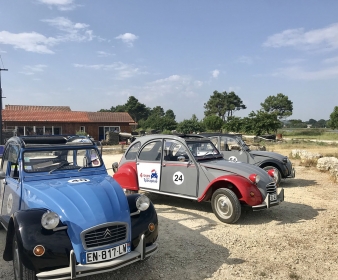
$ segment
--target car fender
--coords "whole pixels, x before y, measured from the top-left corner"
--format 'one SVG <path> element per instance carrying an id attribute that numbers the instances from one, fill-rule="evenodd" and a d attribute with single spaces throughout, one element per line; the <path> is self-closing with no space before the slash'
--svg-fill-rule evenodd
<path id="1" fill-rule="evenodd" d="M 136 200 L 142 195 L 138 194 L 132 194 L 126 196 L 128 201 L 129 206 L 131 215 L 132 249 L 136 248 L 140 241 L 143 234 L 145 235 L 145 241 L 147 247 L 152 244 L 157 240 L 158 234 L 158 221 L 157 214 L 155 210 L 154 206 L 151 201 L 149 207 L 146 211 L 138 211 L 136 204 Z M 151 231 L 149 229 L 149 224 L 152 223 L 155 225 L 155 230 Z"/>
<path id="2" fill-rule="evenodd" d="M 5 249 L 3 256 L 4 260 L 9 261 L 13 260 L 12 249 L 12 245 L 14 234 L 16 234 L 18 242 L 19 249 L 21 252 L 21 260 L 26 267 L 37 272 L 49 269 L 69 266 L 69 252 L 73 249 L 69 238 L 67 234 L 67 229 L 56 231 L 44 229 L 41 224 L 41 217 L 48 209 L 31 209 L 29 210 L 22 210 L 14 213 L 10 220 L 7 233 Z M 34 246 L 41 245 L 45 247 L 45 254 L 39 257 L 35 256 L 33 253 Z"/>
<path id="3" fill-rule="evenodd" d="M 119 184 L 123 189 L 134 190 L 132 191 L 137 191 L 139 190 L 137 172 L 136 166 L 136 162 L 134 161 L 132 162 L 128 162 L 119 167 L 117 171 L 113 176 L 113 177 Z"/>
<path id="4" fill-rule="evenodd" d="M 286 168 L 285 164 L 284 164 L 278 160 L 269 158 L 271 159 L 269 159 L 259 162 L 259 164 L 257 164 L 258 167 L 263 168 L 266 166 L 272 166 L 278 169 L 282 176 L 283 177 L 285 177 L 285 172 Z"/>
<path id="5" fill-rule="evenodd" d="M 250 206 L 261 204 L 263 200 L 262 195 L 256 185 L 251 182 L 247 179 L 240 176 L 234 175 L 227 175 L 221 176 L 216 178 L 209 183 L 205 190 L 202 194 L 198 199 L 199 202 L 206 201 L 210 199 L 214 191 L 220 188 L 229 188 L 235 193 L 238 198 L 240 202 L 246 204 Z"/>

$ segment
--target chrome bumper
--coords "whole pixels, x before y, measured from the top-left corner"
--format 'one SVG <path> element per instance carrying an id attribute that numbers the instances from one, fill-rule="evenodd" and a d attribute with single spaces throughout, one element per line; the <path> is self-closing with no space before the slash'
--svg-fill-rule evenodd
<path id="1" fill-rule="evenodd" d="M 282 188 L 281 187 L 278 193 L 278 187 L 277 190 L 277 200 L 271 201 L 271 197 L 268 193 L 265 199 L 262 204 L 257 205 L 253 206 L 252 207 L 253 211 L 259 211 L 257 210 L 267 209 L 271 207 L 279 205 L 280 203 L 284 201 L 284 189 Z"/>
<path id="2" fill-rule="evenodd" d="M 84 277 L 90 275 L 112 271 L 144 259 L 154 254 L 158 249 L 158 247 L 156 243 L 146 247 L 145 244 L 145 238 L 142 234 L 139 245 L 131 252 L 118 258 L 108 261 L 104 262 L 89 264 L 76 264 L 76 259 L 75 254 L 73 250 L 71 250 L 70 255 L 70 263 L 69 267 L 54 270 L 45 272 L 38 273 L 36 276 L 38 280 L 52 280 L 75 279 L 80 277 Z"/>

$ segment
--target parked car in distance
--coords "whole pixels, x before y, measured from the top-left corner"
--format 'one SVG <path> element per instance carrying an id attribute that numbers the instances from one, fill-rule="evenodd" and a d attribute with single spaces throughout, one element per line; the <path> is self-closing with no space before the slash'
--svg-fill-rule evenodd
<path id="1" fill-rule="evenodd" d="M 276 186 L 274 169 L 267 172 L 256 166 L 244 163 L 238 163 L 225 160 L 214 145 L 208 138 L 194 137 L 183 138 L 175 135 L 156 135 L 138 137 L 129 147 L 119 163 L 113 163 L 114 179 L 128 192 L 138 192 L 139 190 L 200 201 L 211 201 L 212 210 L 219 220 L 226 223 L 235 223 L 241 216 L 241 205 L 249 206 L 254 210 L 265 209 L 280 204 L 284 199 L 284 190 Z"/>
<path id="2" fill-rule="evenodd" d="M 7 230 L 3 259 L 7 261 L 13 261 L 14 276 L 16 280 L 47 279 L 73 279 L 84 276 L 110 271 L 146 259 L 157 251 L 158 222 L 155 210 L 149 199 L 145 195 L 135 194 L 126 196 L 116 181 L 108 174 L 97 146 L 90 138 L 75 136 L 24 136 L 11 138 L 7 141 L 2 159 L 0 173 L 0 226 Z"/>
<path id="3" fill-rule="evenodd" d="M 272 169 L 276 170 L 277 184 L 280 184 L 281 179 L 290 178 L 295 178 L 295 171 L 290 160 L 289 161 L 288 157 L 277 153 L 265 151 L 252 151 L 246 144 L 239 135 L 233 134 L 209 133 L 201 133 L 200 136 L 208 137 L 222 154 L 223 154 L 225 159 L 236 162 L 243 162 L 255 165 L 267 171 Z"/>

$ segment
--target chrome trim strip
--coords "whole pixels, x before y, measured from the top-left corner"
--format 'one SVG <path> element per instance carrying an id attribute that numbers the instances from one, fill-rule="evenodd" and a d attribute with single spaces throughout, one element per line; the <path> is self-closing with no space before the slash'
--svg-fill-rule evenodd
<path id="1" fill-rule="evenodd" d="M 140 188 L 140 190 L 147 192 L 151 192 L 160 194 L 165 195 L 177 197 L 189 199 L 194 200 L 198 200 L 198 198 L 196 197 L 187 196 L 183 195 L 168 193 L 166 192 L 156 191 L 144 188 Z"/>

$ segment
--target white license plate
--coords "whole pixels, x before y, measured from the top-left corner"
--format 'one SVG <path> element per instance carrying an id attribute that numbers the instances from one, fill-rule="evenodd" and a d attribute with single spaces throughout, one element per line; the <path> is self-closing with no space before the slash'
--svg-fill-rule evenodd
<path id="1" fill-rule="evenodd" d="M 127 243 L 120 245 L 113 248 L 108 249 L 104 250 L 95 251 L 86 253 L 86 263 L 92 263 L 110 260 L 116 258 L 125 254 L 128 252 L 128 248 Z"/>
<path id="2" fill-rule="evenodd" d="M 277 194 L 270 194 L 270 201 L 276 201 L 277 199 Z"/>

